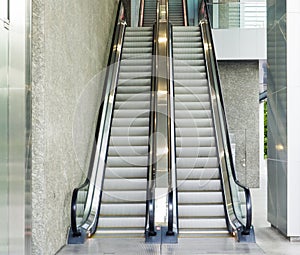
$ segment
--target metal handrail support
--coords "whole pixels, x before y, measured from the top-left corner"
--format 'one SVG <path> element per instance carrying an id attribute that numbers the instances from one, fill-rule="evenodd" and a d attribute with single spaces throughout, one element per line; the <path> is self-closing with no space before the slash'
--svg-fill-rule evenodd
<path id="1" fill-rule="evenodd" d="M 156 100 L 156 107 L 157 112 L 155 122 L 156 120 L 156 130 L 155 134 L 161 134 L 155 137 L 157 147 L 156 176 L 155 182 L 156 188 L 156 203 L 158 207 L 161 206 L 162 210 L 167 212 L 167 215 L 156 215 L 156 225 L 161 224 L 161 234 L 162 242 L 167 243 L 177 243 L 177 199 L 176 188 L 174 189 L 174 185 L 176 186 L 175 153 L 174 149 L 175 144 L 173 140 L 175 130 L 174 123 L 174 106 L 173 102 L 174 98 L 173 79 L 172 50 L 172 28 L 169 22 L 168 13 L 168 0 L 157 0 L 157 35 L 156 39 L 157 45 L 155 57 L 156 59 Z M 167 205 L 167 210 L 164 210 L 165 205 Z M 165 139 L 161 139 L 162 135 Z"/>

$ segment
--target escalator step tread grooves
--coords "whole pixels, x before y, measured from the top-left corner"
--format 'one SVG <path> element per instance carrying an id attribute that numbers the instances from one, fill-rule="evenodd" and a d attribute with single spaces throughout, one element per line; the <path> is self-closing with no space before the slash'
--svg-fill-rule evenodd
<path id="1" fill-rule="evenodd" d="M 133 28 L 127 27 L 125 34 L 119 77 L 116 94 L 108 150 L 105 174 L 103 185 L 102 200 L 96 236 L 117 236 L 121 235 L 130 236 L 141 235 L 144 231 L 146 207 L 146 194 L 148 155 L 149 120 L 150 104 L 151 69 L 152 61 L 152 28 L 143 27 L 141 28 Z"/>
<path id="2" fill-rule="evenodd" d="M 184 25 L 183 8 L 182 0 L 169 0 L 169 19 L 171 23 L 175 26 L 182 26 Z"/>
<path id="3" fill-rule="evenodd" d="M 145 0 L 144 7 L 144 15 L 143 26 L 146 27 L 152 27 L 155 21 L 156 17 L 156 1 L 150 0 Z"/>
<path id="4" fill-rule="evenodd" d="M 178 212 L 180 233 L 186 235 L 217 235 L 228 234 L 224 212 L 221 182 L 219 174 L 219 164 L 216 145 L 214 125 L 212 120 L 211 105 L 201 37 L 201 32 L 199 27 L 187 27 L 173 26 L 173 42 L 175 110 L 176 142 L 177 183 L 178 187 Z"/>

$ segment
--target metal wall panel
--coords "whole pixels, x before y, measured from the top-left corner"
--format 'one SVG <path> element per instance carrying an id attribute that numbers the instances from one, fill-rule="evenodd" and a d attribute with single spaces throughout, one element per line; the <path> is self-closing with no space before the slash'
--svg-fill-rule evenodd
<path id="1" fill-rule="evenodd" d="M 0 243 L 0 254 L 16 254 L 21 255 L 25 253 L 25 176 L 30 180 L 30 172 L 26 171 L 26 167 L 31 164 L 25 162 L 25 139 L 29 140 L 31 122 L 30 115 L 31 101 L 29 100 L 31 95 L 27 93 L 28 108 L 25 102 L 26 98 L 25 91 L 30 85 L 30 33 L 31 21 L 30 17 L 31 9 L 31 0 L 22 1 L 14 0 L 0 0 L 0 214 L 1 220 Z M 26 245 L 27 254 L 31 254 L 30 245 Z M 30 222 L 31 212 L 28 215 L 28 222 Z M 26 117 L 28 117 L 28 121 L 26 123 Z M 30 188 L 26 189 L 30 193 Z M 30 197 L 27 201 L 30 203 Z M 29 188 L 31 184 L 29 181 Z"/>
<path id="2" fill-rule="evenodd" d="M 26 1 L 10 0 L 10 15 L 9 48 L 10 53 L 9 58 L 9 113 L 8 117 L 9 133 L 9 205 L 9 254 L 25 254 L 25 169 L 25 136 L 26 132 L 25 125 L 25 82 L 26 64 L 25 60 L 26 22 Z"/>
<path id="3" fill-rule="evenodd" d="M 0 254 L 8 254 L 8 30 L 4 28 L 2 20 L 0 22 L 0 83 L 0 210 L 1 220 L 0 243 Z"/>

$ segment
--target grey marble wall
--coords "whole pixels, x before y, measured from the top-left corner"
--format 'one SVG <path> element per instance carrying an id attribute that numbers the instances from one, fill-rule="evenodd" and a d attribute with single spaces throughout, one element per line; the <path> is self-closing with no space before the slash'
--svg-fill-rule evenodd
<path id="1" fill-rule="evenodd" d="M 32 222 L 33 254 L 40 255 L 53 255 L 66 241 L 67 230 L 70 223 L 70 204 L 72 191 L 85 178 L 95 125 L 97 110 L 99 106 L 103 84 L 102 80 L 109 53 L 118 0 L 68 0 L 60 1 L 32 0 Z"/>
<path id="2" fill-rule="evenodd" d="M 235 145 L 235 161 L 238 178 L 244 184 L 250 187 L 259 187 L 259 104 L 258 100 L 259 90 L 259 82 L 258 71 L 259 73 L 258 61 L 220 61 L 218 62 L 223 92 L 229 129 L 233 142 Z"/>

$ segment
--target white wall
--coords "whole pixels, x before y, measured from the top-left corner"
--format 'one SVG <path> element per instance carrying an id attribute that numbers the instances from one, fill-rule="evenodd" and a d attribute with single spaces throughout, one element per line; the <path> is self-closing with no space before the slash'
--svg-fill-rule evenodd
<path id="1" fill-rule="evenodd" d="M 249 60 L 266 59 L 266 28 L 232 28 L 230 29 L 213 29 L 213 37 L 218 61 L 219 60 Z"/>

